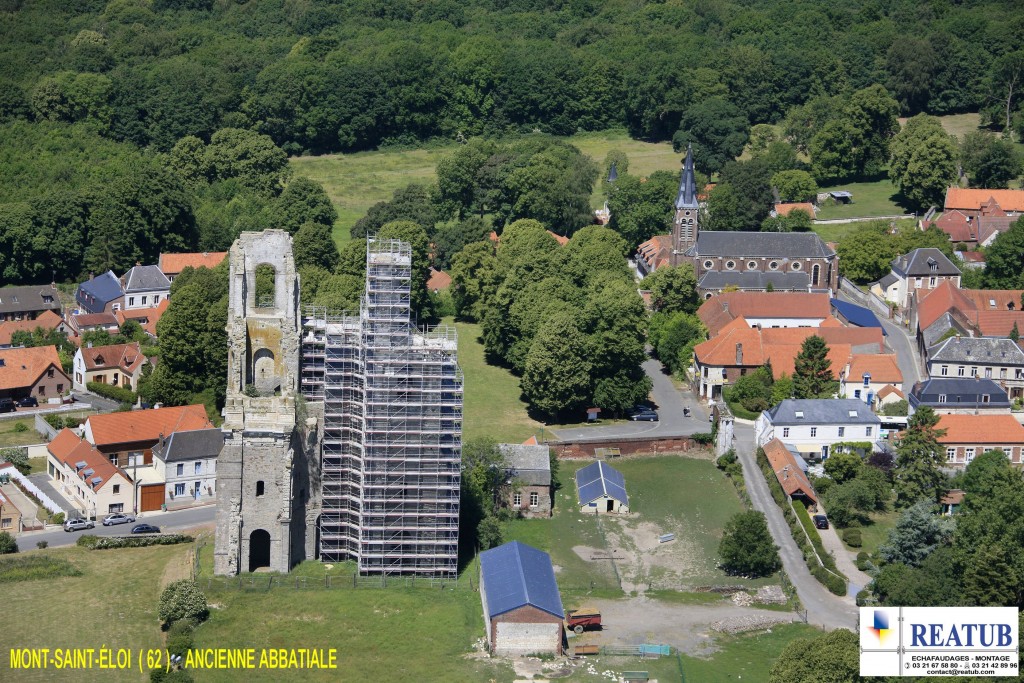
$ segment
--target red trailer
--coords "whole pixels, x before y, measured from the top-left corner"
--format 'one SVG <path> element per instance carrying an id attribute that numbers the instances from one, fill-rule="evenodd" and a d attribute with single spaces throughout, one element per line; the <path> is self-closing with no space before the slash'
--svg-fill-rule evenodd
<path id="1" fill-rule="evenodd" d="M 576 634 L 580 634 L 586 629 L 601 629 L 601 613 L 595 608 L 584 607 L 576 610 L 567 610 L 565 622 L 566 627 L 572 629 Z"/>

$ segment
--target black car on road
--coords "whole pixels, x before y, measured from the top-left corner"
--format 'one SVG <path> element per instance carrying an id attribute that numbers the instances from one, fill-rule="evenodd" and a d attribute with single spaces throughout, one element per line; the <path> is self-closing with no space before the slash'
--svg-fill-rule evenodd
<path id="1" fill-rule="evenodd" d="M 153 525 L 145 524 L 138 524 L 131 529 L 131 534 L 161 533 L 159 527 Z"/>
<path id="2" fill-rule="evenodd" d="M 818 529 L 829 529 L 829 522 L 825 514 L 817 514 L 812 517 L 815 527 Z"/>
<path id="3" fill-rule="evenodd" d="M 628 410 L 627 414 L 632 421 L 659 421 L 658 413 L 654 409 L 647 406 L 638 405 Z"/>
<path id="4" fill-rule="evenodd" d="M 27 396 L 18 400 L 18 406 L 23 407 L 36 407 L 39 405 L 37 397 L 31 396 Z"/>

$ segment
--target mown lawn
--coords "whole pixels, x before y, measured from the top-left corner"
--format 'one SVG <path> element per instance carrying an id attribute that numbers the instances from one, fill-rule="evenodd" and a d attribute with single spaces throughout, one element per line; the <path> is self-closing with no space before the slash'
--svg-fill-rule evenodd
<path id="1" fill-rule="evenodd" d="M 876 553 L 879 546 L 887 541 L 889 533 L 894 527 L 899 517 L 900 513 L 896 511 L 890 511 L 885 513 L 875 513 L 871 515 L 871 524 L 861 528 L 862 540 L 862 547 L 858 549 L 847 547 L 853 552 L 859 552 L 863 551 L 872 554 Z"/>
<path id="2" fill-rule="evenodd" d="M 293 157 L 289 162 L 296 175 L 305 175 L 322 183 L 340 215 L 334 229 L 334 237 L 339 246 L 350 240 L 349 229 L 373 204 L 390 199 L 394 190 L 413 182 L 429 183 L 434 181 L 436 165 L 440 159 L 454 151 L 458 145 L 453 144 L 422 149 L 394 151 L 375 151 L 314 157 Z M 671 143 L 654 143 L 632 140 L 623 129 L 596 133 L 587 133 L 565 138 L 601 165 L 610 149 L 619 149 L 629 157 L 629 173 L 636 175 L 647 175 L 656 170 L 678 171 L 681 166 L 681 156 L 672 151 Z M 605 200 L 600 177 L 591 197 L 592 208 L 599 208 Z"/>
<path id="3" fill-rule="evenodd" d="M 7 447 L 23 446 L 44 443 L 45 439 L 34 429 L 34 420 L 30 417 L 4 421 L 0 422 L 0 448 Z"/>
<path id="4" fill-rule="evenodd" d="M 775 625 L 770 631 L 727 637 L 723 636 L 716 639 L 716 645 L 721 649 L 712 657 L 707 659 L 681 655 L 682 667 L 685 674 L 685 680 L 703 683 L 731 682 L 739 680 L 758 682 L 767 681 L 770 668 L 784 647 L 796 639 L 815 636 L 821 633 L 818 629 L 804 624 Z"/>
<path id="5" fill-rule="evenodd" d="M 838 242 L 848 234 L 855 231 L 865 224 L 862 222 L 853 222 L 849 223 L 827 224 L 815 224 L 812 229 L 826 242 Z M 913 229 L 916 225 L 915 219 L 901 219 L 896 221 L 897 226 L 900 230 Z"/>
<path id="6" fill-rule="evenodd" d="M 59 548 L 31 552 L 66 559 L 81 571 L 83 576 L 51 578 L 4 584 L 4 623 L 0 635 L 3 669 L 7 667 L 9 649 L 15 647 L 40 648 L 127 648 L 133 651 L 133 671 L 91 669 L 55 674 L 53 670 L 22 670 L 6 680 L 28 681 L 59 680 L 94 681 L 140 681 L 137 659 L 140 648 L 162 648 L 163 640 L 157 614 L 161 580 L 168 563 L 185 561 L 191 545 L 178 545 L 112 550 L 92 551 L 77 547 Z"/>
<path id="7" fill-rule="evenodd" d="M 903 215 L 909 213 L 896 202 L 899 198 L 897 191 L 888 177 L 870 182 L 853 182 L 827 187 L 820 188 L 818 192 L 825 192 L 845 190 L 853 194 L 853 203 L 821 206 L 817 213 L 817 219 L 822 220 L 861 217 Z"/>
<path id="8" fill-rule="evenodd" d="M 536 433 L 540 438 L 543 425 L 528 416 L 525 402 L 521 400 L 519 381 L 508 369 L 488 364 L 485 359 L 483 344 L 479 339 L 480 325 L 471 323 L 455 323 L 458 333 L 458 347 L 459 363 L 465 376 L 463 434 L 465 440 L 488 437 L 500 442 L 520 443 Z"/>

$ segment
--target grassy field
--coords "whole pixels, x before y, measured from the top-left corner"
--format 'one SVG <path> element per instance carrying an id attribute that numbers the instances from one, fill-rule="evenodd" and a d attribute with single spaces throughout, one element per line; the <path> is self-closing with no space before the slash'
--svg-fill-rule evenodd
<path id="1" fill-rule="evenodd" d="M 850 223 L 824 224 L 817 224 L 813 226 L 813 230 L 826 242 L 838 242 L 849 233 L 854 232 L 865 224 L 862 222 L 852 222 Z M 915 219 L 901 219 L 896 221 L 897 226 L 900 230 L 909 229 L 913 229 L 916 225 Z"/>
<path id="2" fill-rule="evenodd" d="M 459 363 L 463 371 L 465 379 L 463 434 L 466 440 L 487 436 L 499 442 L 520 443 L 535 434 L 539 435 L 543 425 L 527 416 L 526 405 L 520 398 L 521 392 L 518 379 L 507 369 L 486 364 L 483 346 L 479 340 L 480 328 L 479 324 L 457 323 Z"/>
<path id="3" fill-rule="evenodd" d="M 822 187 L 818 192 L 826 192 L 843 190 L 851 192 L 853 196 L 853 203 L 822 206 L 817 213 L 817 219 L 822 220 L 875 216 L 903 215 L 908 212 L 897 204 L 897 191 L 888 178 L 869 182 L 854 182 L 828 187 Z"/>
<path id="4" fill-rule="evenodd" d="M 896 511 L 891 511 L 884 513 L 876 513 L 871 515 L 872 524 L 861 528 L 862 536 L 862 548 L 856 549 L 847 547 L 852 551 L 857 552 L 863 551 L 872 554 L 876 553 L 879 546 L 887 541 L 889 533 L 897 522 L 900 513 Z"/>
<path id="5" fill-rule="evenodd" d="M 394 190 L 413 182 L 429 183 L 434 181 L 436 163 L 457 148 L 453 145 L 401 151 L 375 151 L 314 157 L 294 157 L 289 161 L 294 174 L 307 176 L 322 183 L 339 213 L 333 234 L 339 246 L 350 240 L 349 229 L 375 203 L 390 199 Z M 651 143 L 633 140 L 622 130 L 574 135 L 566 139 L 601 164 L 610 149 L 620 149 L 630 158 L 630 174 L 647 175 L 656 170 L 679 171 L 681 157 L 672 151 L 671 143 Z M 591 200 L 592 207 L 599 208 L 604 200 L 598 182 Z"/>
<path id="6" fill-rule="evenodd" d="M 8 664 L 8 650 L 13 647 L 44 648 L 128 648 L 133 650 L 133 671 L 104 670 L 96 669 L 75 671 L 73 676 L 63 675 L 62 680 L 91 681 L 140 681 L 137 659 L 140 648 L 158 648 L 164 646 L 157 615 L 158 597 L 168 564 L 178 565 L 187 559 L 190 546 L 180 545 L 103 551 L 91 551 L 76 547 L 32 551 L 68 560 L 82 572 L 83 576 L 52 578 L 6 584 L 4 590 L 4 626 L 0 634 L 0 650 L 3 654 L 4 669 Z M 55 680 L 53 670 L 20 671 L 8 680 L 29 681 Z"/>
<path id="7" fill-rule="evenodd" d="M 819 629 L 803 624 L 778 625 L 769 631 L 753 634 L 736 636 L 717 642 L 721 649 L 712 658 L 706 659 L 682 655 L 683 668 L 687 681 L 698 681 L 702 683 L 730 682 L 740 680 L 759 682 L 768 680 L 768 674 L 772 665 L 784 647 L 796 639 L 819 635 Z"/>
<path id="8" fill-rule="evenodd" d="M 673 567 L 671 572 L 659 572 L 659 565 L 643 569 L 643 580 L 652 582 L 660 599 L 670 590 L 686 592 L 701 586 L 727 584 L 762 585 L 772 580 L 751 581 L 725 575 L 715 567 L 718 545 L 727 519 L 742 509 L 739 499 L 731 485 L 710 461 L 674 456 L 621 459 L 613 464 L 625 476 L 632 515 L 624 521 L 581 514 L 576 506 L 575 471 L 590 463 L 585 461 L 561 461 L 559 471 L 561 486 L 556 496 L 554 516 L 548 520 L 516 520 L 506 525 L 506 540 L 518 540 L 548 551 L 558 569 L 559 585 L 568 596 L 582 598 L 593 589 L 606 598 L 621 594 L 611 561 L 585 561 L 573 549 L 574 545 L 608 550 L 608 534 L 629 531 L 635 524 L 650 524 L 664 532 L 677 533 L 676 547 L 685 555 L 686 563 Z M 620 562 L 620 571 L 627 580 L 637 582 L 636 569 L 628 562 Z M 678 596 L 684 601 L 708 602 L 697 598 Z M 636 548 L 624 548 L 628 552 L 635 552 Z"/>
<path id="9" fill-rule="evenodd" d="M 0 422 L 0 448 L 7 447 L 24 446 L 42 443 L 46 440 L 34 429 L 34 422 L 32 417 L 13 420 L 7 420 Z"/>

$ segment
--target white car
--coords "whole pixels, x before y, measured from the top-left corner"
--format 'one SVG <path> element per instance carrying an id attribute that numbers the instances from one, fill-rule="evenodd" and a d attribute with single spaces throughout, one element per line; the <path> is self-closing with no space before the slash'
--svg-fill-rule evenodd
<path id="1" fill-rule="evenodd" d="M 93 521 L 82 519 L 70 519 L 65 521 L 64 525 L 64 529 L 66 532 L 77 531 L 85 529 L 92 529 L 96 526 Z"/>
<path id="2" fill-rule="evenodd" d="M 108 526 L 121 524 L 135 522 L 135 517 L 122 513 L 114 513 L 105 517 L 102 522 L 103 526 Z"/>

